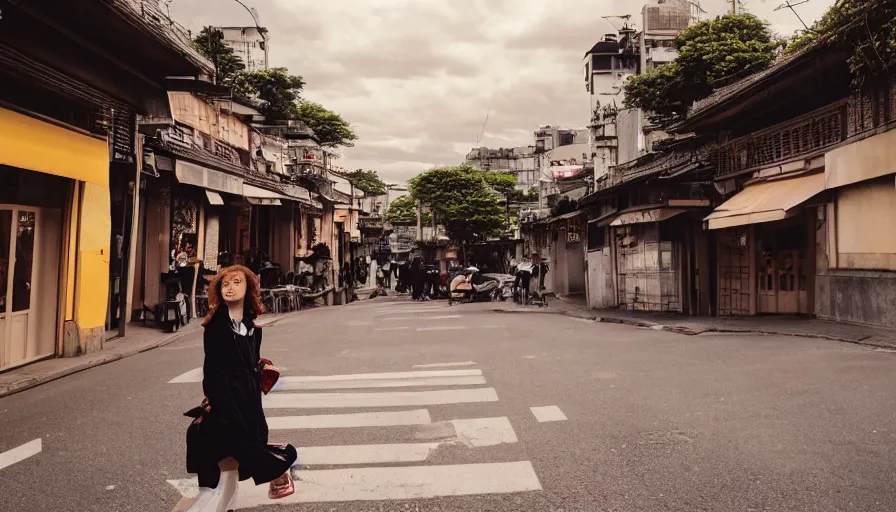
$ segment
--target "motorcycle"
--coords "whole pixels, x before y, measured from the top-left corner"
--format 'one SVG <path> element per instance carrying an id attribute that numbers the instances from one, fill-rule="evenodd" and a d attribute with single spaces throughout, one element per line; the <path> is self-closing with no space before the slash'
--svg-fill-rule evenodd
<path id="1" fill-rule="evenodd" d="M 476 267 L 470 267 L 456 272 L 449 285 L 449 305 L 452 305 L 455 301 L 466 302 L 488 302 L 492 300 L 498 287 L 498 281 L 491 278 L 485 278 Z"/>
<path id="2" fill-rule="evenodd" d="M 497 284 L 494 294 L 493 299 L 503 301 L 513 298 L 513 290 L 514 276 L 507 274 L 483 274 L 483 278 L 487 280 L 495 281 Z"/>

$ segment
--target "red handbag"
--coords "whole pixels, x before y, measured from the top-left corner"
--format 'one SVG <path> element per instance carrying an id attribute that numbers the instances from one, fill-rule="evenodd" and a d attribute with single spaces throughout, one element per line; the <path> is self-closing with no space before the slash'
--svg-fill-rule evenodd
<path id="1" fill-rule="evenodd" d="M 261 385 L 261 389 L 264 394 L 268 394 L 279 379 L 280 373 L 269 359 L 261 358 L 258 363 L 258 370 L 260 377 Z"/>

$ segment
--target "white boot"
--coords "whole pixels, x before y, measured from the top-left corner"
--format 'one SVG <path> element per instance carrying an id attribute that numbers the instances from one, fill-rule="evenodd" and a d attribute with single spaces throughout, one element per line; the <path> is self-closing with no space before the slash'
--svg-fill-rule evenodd
<path id="1" fill-rule="evenodd" d="M 221 485 L 220 487 L 213 489 L 204 487 L 200 487 L 197 499 L 187 512 L 216 512 L 219 501 Z"/>
<path id="2" fill-rule="evenodd" d="M 228 512 L 235 509 L 239 486 L 238 471 L 234 470 L 231 471 L 222 471 L 217 489 L 220 489 L 220 497 L 216 512 Z"/>

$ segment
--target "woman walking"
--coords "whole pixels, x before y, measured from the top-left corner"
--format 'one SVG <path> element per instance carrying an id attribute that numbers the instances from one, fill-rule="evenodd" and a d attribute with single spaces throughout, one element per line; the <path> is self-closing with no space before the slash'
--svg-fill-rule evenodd
<path id="1" fill-rule="evenodd" d="M 188 512 L 224 512 L 235 508 L 238 482 L 252 477 L 257 485 L 270 482 L 269 496 L 274 500 L 294 493 L 294 486 L 289 470 L 298 457 L 292 445 L 269 445 L 267 425 L 262 406 L 262 392 L 269 391 L 277 375 L 270 362 L 259 357 L 263 331 L 254 322 L 262 310 L 258 278 L 244 266 L 233 266 L 223 269 L 212 281 L 208 290 L 209 312 L 204 321 L 204 339 L 203 390 L 205 398 L 200 406 L 184 414 L 195 418 L 187 432 L 187 472 L 197 474 L 200 490 L 198 499 Z"/>

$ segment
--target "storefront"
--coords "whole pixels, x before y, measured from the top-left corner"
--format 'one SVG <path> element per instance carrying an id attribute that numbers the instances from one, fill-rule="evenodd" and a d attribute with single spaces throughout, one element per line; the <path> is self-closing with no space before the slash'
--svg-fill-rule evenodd
<path id="1" fill-rule="evenodd" d="M 682 231 L 675 228 L 669 221 L 687 210 L 654 206 L 650 207 L 640 207 L 619 213 L 610 225 L 612 234 L 616 244 L 617 262 L 617 301 L 620 308 L 640 311 L 683 312 L 681 272 L 684 251 L 680 235 Z"/>
<path id="2" fill-rule="evenodd" d="M 93 352 L 102 348 L 107 299 L 109 245 L 109 150 L 105 141 L 5 109 L 0 108 L 0 203 L 0 371 L 47 357 Z"/>
<path id="3" fill-rule="evenodd" d="M 824 173 L 815 173 L 784 177 L 750 185 L 717 208 L 705 220 L 707 229 L 716 230 L 718 298 L 717 312 L 721 316 L 736 316 L 762 314 L 814 314 L 815 250 L 815 209 L 803 209 L 804 203 L 824 190 Z"/>

